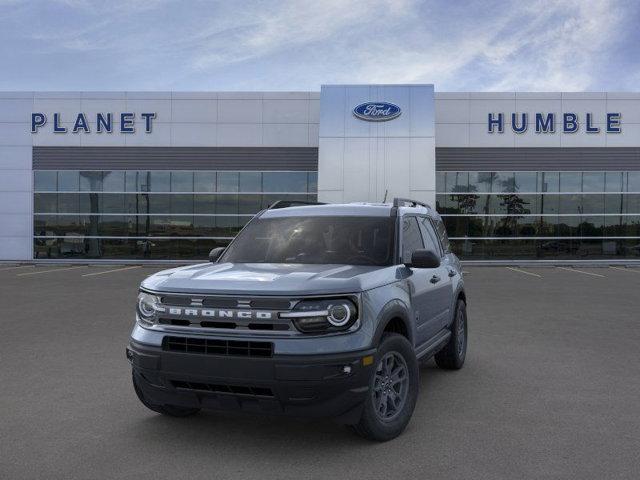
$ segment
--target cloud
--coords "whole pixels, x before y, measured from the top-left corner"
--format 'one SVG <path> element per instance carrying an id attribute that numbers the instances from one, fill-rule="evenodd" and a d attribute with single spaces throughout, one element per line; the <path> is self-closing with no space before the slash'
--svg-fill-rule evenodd
<path id="1" fill-rule="evenodd" d="M 531 0 L 527 2 L 499 0 L 470 1 L 419 0 L 253 0 L 238 2 L 195 0 L 186 1 L 168 0 L 92 2 L 88 0 L 59 0 L 13 4 L 0 0 L 0 61 L 13 67 L 0 84 L 4 88 L 15 81 L 17 88 L 49 89 L 52 83 L 74 89 L 114 88 L 299 90 L 318 89 L 321 83 L 435 83 L 437 90 L 572 90 L 636 88 L 640 72 L 636 48 L 640 41 L 634 19 L 638 19 L 640 4 L 631 0 Z M 28 74 L 55 58 L 45 75 Z M 36 79 L 25 86 L 19 74 Z M 614 68 L 624 71 L 624 75 L 609 75 Z M 86 73 L 98 70 L 103 75 L 90 77 Z"/>

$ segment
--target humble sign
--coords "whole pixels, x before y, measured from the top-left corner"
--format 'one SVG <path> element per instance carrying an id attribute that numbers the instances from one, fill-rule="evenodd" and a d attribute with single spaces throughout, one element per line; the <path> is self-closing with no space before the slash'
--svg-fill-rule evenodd
<path id="1" fill-rule="evenodd" d="M 582 128 L 588 134 L 597 134 L 601 132 L 601 128 L 597 126 L 592 113 L 587 113 L 582 117 L 575 113 L 568 112 L 561 115 L 553 113 L 533 113 L 530 118 L 528 113 L 511 113 L 509 119 L 509 127 L 515 134 L 523 134 L 529 129 L 535 129 L 535 133 L 554 133 L 558 131 L 569 134 L 578 132 Z M 487 133 L 504 133 L 506 121 L 504 113 L 488 113 Z M 605 133 L 621 133 L 621 113 L 606 113 L 603 123 Z"/>
<path id="2" fill-rule="evenodd" d="M 137 114 L 130 112 L 126 112 L 115 115 L 110 113 L 98 113 L 93 118 L 95 126 L 95 133 L 113 133 L 116 128 L 119 133 L 128 134 L 135 133 L 137 120 L 144 124 L 144 133 L 152 133 L 152 123 L 156 116 L 155 112 Z M 63 125 L 63 120 L 60 113 L 53 113 L 51 125 L 53 133 L 62 134 L 70 133 L 91 133 L 91 126 L 87 117 L 84 113 L 78 113 L 72 121 L 73 125 L 70 129 Z M 47 116 L 43 113 L 39 112 L 35 112 L 31 114 L 31 133 L 35 134 L 43 127 L 49 123 Z"/>

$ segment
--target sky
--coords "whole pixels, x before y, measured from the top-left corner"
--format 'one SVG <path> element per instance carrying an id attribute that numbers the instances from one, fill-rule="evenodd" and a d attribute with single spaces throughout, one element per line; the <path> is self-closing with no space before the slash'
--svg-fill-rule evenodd
<path id="1" fill-rule="evenodd" d="M 434 83 L 437 91 L 639 91 L 640 83 L 640 0 L 563 0 L 472 1 L 440 0 L 278 0 L 274 1 L 134 0 L 0 0 L 0 90 L 46 90 L 79 91 L 108 90 L 215 91 L 317 91 L 323 83 Z"/>

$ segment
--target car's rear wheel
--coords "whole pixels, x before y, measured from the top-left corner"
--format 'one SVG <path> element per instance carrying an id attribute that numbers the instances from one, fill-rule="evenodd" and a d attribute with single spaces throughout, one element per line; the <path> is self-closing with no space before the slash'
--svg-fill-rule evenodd
<path id="1" fill-rule="evenodd" d="M 136 374 L 132 372 L 132 379 L 135 391 L 139 399 L 144 406 L 153 411 L 165 415 L 175 417 L 185 417 L 193 415 L 199 412 L 200 408 L 190 408 L 172 405 L 158 405 L 151 402 L 146 398 L 142 389 L 139 383 L 139 380 Z"/>
<path id="2" fill-rule="evenodd" d="M 466 356 L 468 331 L 467 321 L 466 304 L 461 298 L 457 303 L 454 320 L 451 326 L 451 336 L 448 342 L 442 350 L 435 355 L 435 361 L 439 368 L 453 370 L 460 369 L 464 364 Z"/>
<path id="3" fill-rule="evenodd" d="M 373 372 L 370 382 L 369 394 L 365 402 L 361 419 L 353 428 L 357 433 L 367 439 L 378 441 L 386 441 L 397 437 L 406 427 L 412 415 L 416 403 L 419 387 L 419 373 L 418 364 L 412 346 L 406 338 L 397 334 L 385 334 L 382 339 L 376 359 L 376 367 Z"/>

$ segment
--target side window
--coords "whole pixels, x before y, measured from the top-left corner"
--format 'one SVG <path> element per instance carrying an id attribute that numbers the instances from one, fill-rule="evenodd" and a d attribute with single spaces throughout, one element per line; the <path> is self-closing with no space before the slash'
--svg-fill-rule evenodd
<path id="1" fill-rule="evenodd" d="M 422 234 L 424 240 L 425 248 L 431 250 L 435 253 L 441 256 L 442 254 L 442 250 L 440 246 L 440 243 L 431 223 L 428 218 L 421 217 L 419 221 L 420 226 Z"/>
<path id="2" fill-rule="evenodd" d="M 402 259 L 403 263 L 410 263 L 413 251 L 424 248 L 422 237 L 418 225 L 416 217 L 404 217 L 402 227 Z"/>
<path id="3" fill-rule="evenodd" d="M 447 235 L 445 226 L 442 220 L 438 219 L 435 223 L 437 233 L 440 239 L 441 244 L 444 250 L 445 255 L 446 254 L 451 252 L 450 246 L 450 242 Z"/>

